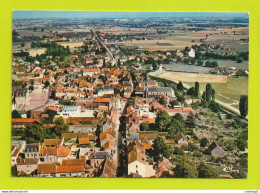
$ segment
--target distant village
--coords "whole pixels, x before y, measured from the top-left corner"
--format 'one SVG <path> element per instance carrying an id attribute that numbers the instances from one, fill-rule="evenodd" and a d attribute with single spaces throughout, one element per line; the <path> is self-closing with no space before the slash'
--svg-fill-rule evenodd
<path id="1" fill-rule="evenodd" d="M 34 57 L 30 56 L 26 50 L 13 52 L 12 67 L 12 128 L 11 161 L 13 176 L 49 177 L 110 177 L 149 178 L 173 177 L 182 178 L 247 178 L 247 138 L 243 133 L 247 128 L 247 121 L 239 118 L 230 112 L 224 111 L 214 102 L 214 91 L 210 90 L 209 100 L 196 90 L 198 85 L 187 92 L 180 81 L 176 86 L 173 82 L 151 76 L 149 72 L 167 70 L 163 67 L 164 63 L 195 59 L 196 50 L 203 48 L 191 47 L 184 50 L 157 52 L 142 51 L 138 52 L 111 43 L 114 37 L 92 29 L 84 38 L 84 44 L 73 51 L 68 47 L 61 46 L 55 42 L 70 41 L 71 38 L 64 37 L 48 38 L 32 45 L 46 48 L 45 53 Z M 234 68 L 224 68 L 216 66 L 208 73 L 236 76 L 238 71 Z M 241 71 L 242 75 L 248 75 L 248 71 Z M 216 48 L 204 46 L 206 50 Z M 227 49 L 222 46 L 217 49 Z"/>

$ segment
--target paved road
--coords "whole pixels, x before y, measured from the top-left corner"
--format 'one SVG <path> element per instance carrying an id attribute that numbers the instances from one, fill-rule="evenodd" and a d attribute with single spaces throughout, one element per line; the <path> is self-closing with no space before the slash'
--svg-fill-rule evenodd
<path id="1" fill-rule="evenodd" d="M 100 44 L 105 48 L 107 52 L 109 57 L 110 57 L 110 61 L 114 61 L 115 59 L 113 55 L 104 43 L 104 42 L 100 40 L 100 39 L 97 35 L 95 31 L 91 29 L 91 30 Z"/>

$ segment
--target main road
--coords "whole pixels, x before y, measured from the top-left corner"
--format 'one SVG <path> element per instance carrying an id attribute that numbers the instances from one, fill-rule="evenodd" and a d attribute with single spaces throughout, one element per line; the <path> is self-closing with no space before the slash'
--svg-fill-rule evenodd
<path id="1" fill-rule="evenodd" d="M 91 33 L 92 31 L 95 37 L 101 45 L 102 46 L 106 49 L 107 52 L 110 59 L 110 62 L 114 61 L 115 59 L 113 55 L 109 49 L 107 47 L 102 40 L 99 39 L 101 38 L 99 38 L 94 30 L 90 29 Z"/>

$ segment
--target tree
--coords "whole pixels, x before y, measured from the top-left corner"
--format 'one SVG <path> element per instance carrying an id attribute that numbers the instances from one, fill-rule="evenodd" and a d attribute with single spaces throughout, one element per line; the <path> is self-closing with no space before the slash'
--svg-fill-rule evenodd
<path id="1" fill-rule="evenodd" d="M 188 149 L 189 151 L 193 151 L 198 150 L 198 148 L 194 143 L 190 143 L 189 141 L 188 145 Z"/>
<path id="2" fill-rule="evenodd" d="M 219 177 L 219 173 L 211 166 L 207 165 L 203 162 L 199 164 L 198 170 L 199 174 L 198 175 L 199 178 L 217 178 Z"/>
<path id="3" fill-rule="evenodd" d="M 118 68 L 119 67 L 121 66 L 121 62 L 120 59 L 118 59 L 117 64 Z"/>
<path id="4" fill-rule="evenodd" d="M 21 47 L 24 47 L 25 45 L 26 44 L 22 42 L 21 45 Z"/>
<path id="5" fill-rule="evenodd" d="M 176 100 L 172 100 L 171 99 L 170 104 L 173 108 L 175 105 L 179 105 L 179 102 Z"/>
<path id="6" fill-rule="evenodd" d="M 29 88 L 29 90 L 33 91 L 34 90 L 34 86 L 30 85 Z"/>
<path id="7" fill-rule="evenodd" d="M 100 139 L 100 135 L 102 132 L 101 127 L 99 124 L 96 129 L 95 134 L 97 137 L 96 141 L 96 145 L 97 147 L 101 147 Z"/>
<path id="8" fill-rule="evenodd" d="M 208 143 L 207 137 L 206 139 L 205 137 L 201 139 L 200 142 L 200 146 L 202 147 L 206 147 Z"/>
<path id="9" fill-rule="evenodd" d="M 42 142 L 44 140 L 46 133 L 45 128 L 41 126 L 41 125 L 37 123 L 34 123 L 29 125 L 25 128 L 24 132 L 23 137 L 26 141 L 28 143 L 33 143 Z"/>
<path id="10" fill-rule="evenodd" d="M 44 84 L 44 85 L 46 89 L 49 85 L 50 87 L 50 83 L 47 79 Z"/>
<path id="11" fill-rule="evenodd" d="M 192 96 L 196 96 L 195 89 L 194 87 L 190 87 L 187 92 L 188 95 Z"/>
<path id="12" fill-rule="evenodd" d="M 206 96 L 205 97 L 206 101 L 208 101 L 208 102 L 212 100 L 212 88 L 211 84 L 208 83 L 206 86 L 206 93 L 205 91 Z"/>
<path id="13" fill-rule="evenodd" d="M 140 130 L 143 131 L 149 131 L 149 124 L 146 122 L 142 122 L 140 125 Z"/>
<path id="14" fill-rule="evenodd" d="M 207 67 L 211 67 L 211 61 L 206 61 L 205 66 Z"/>
<path id="15" fill-rule="evenodd" d="M 183 91 L 184 87 L 183 88 L 183 83 L 181 81 L 177 84 L 177 88 L 179 91 Z"/>
<path id="16" fill-rule="evenodd" d="M 12 166 L 11 169 L 11 176 L 15 177 L 18 176 L 17 166 L 15 165 L 16 166 Z"/>
<path id="17" fill-rule="evenodd" d="M 202 66 L 204 62 L 202 60 L 198 60 L 197 62 L 198 66 Z"/>
<path id="18" fill-rule="evenodd" d="M 20 114 L 17 110 L 13 110 L 12 113 L 12 118 L 22 118 Z"/>
<path id="19" fill-rule="evenodd" d="M 166 98 L 162 96 L 162 97 L 159 98 L 159 102 L 160 104 L 165 106 L 166 104 L 165 99 Z"/>
<path id="20" fill-rule="evenodd" d="M 31 110 L 27 110 L 26 112 L 27 118 L 31 118 Z"/>
<path id="21" fill-rule="evenodd" d="M 184 118 L 180 113 L 176 113 L 175 116 L 172 117 L 172 118 L 177 120 L 183 123 L 184 123 Z"/>
<path id="22" fill-rule="evenodd" d="M 220 107 L 219 104 L 212 100 L 211 102 L 210 100 L 209 107 L 212 111 L 216 113 L 220 111 Z"/>
<path id="23" fill-rule="evenodd" d="M 186 131 L 186 127 L 185 123 L 177 119 L 172 118 L 171 122 L 170 122 L 168 130 L 169 130 L 168 133 L 169 138 L 172 138 L 173 139 L 177 134 L 181 132 L 181 133 L 185 133 Z"/>
<path id="24" fill-rule="evenodd" d="M 243 63 L 243 59 L 242 58 L 238 58 L 237 61 L 237 63 Z"/>
<path id="25" fill-rule="evenodd" d="M 247 116 L 248 112 L 248 96 L 246 95 L 241 95 L 240 97 L 239 106 L 240 114 L 242 118 L 245 118 Z"/>
<path id="26" fill-rule="evenodd" d="M 196 60 L 195 59 L 191 59 L 191 63 L 193 66 L 196 62 Z"/>
<path id="27" fill-rule="evenodd" d="M 157 158 L 160 154 L 167 158 L 171 157 L 170 156 L 170 150 L 169 148 L 162 138 L 158 137 L 157 136 L 153 143 L 154 154 Z"/>
<path id="28" fill-rule="evenodd" d="M 69 128 L 67 124 L 65 122 L 63 118 L 64 117 L 59 117 L 53 122 L 57 125 L 55 125 L 55 129 L 54 129 L 56 134 L 59 136 L 63 133 L 68 132 L 68 128 Z"/>
<path id="29" fill-rule="evenodd" d="M 103 69 L 106 65 L 106 62 L 104 57 L 103 60 L 103 67 L 102 65 Z"/>
<path id="30" fill-rule="evenodd" d="M 200 93 L 199 88 L 199 82 L 195 82 L 195 95 L 197 98 L 200 94 L 199 91 Z"/>
<path id="31" fill-rule="evenodd" d="M 197 168 L 195 162 L 183 159 L 184 160 L 179 161 L 173 171 L 174 171 L 174 177 L 181 178 L 196 178 L 198 177 L 198 173 Z"/>
<path id="32" fill-rule="evenodd" d="M 184 150 L 180 148 L 177 147 L 175 148 L 173 153 L 176 155 L 180 155 L 181 156 L 185 154 Z"/>
<path id="33" fill-rule="evenodd" d="M 194 128 L 196 125 L 196 118 L 194 113 L 192 112 L 190 112 L 187 117 L 186 121 L 186 125 L 189 127 Z"/>
<path id="34" fill-rule="evenodd" d="M 158 69 L 158 67 L 155 60 L 154 62 L 153 60 L 152 66 L 154 71 Z"/>
<path id="35" fill-rule="evenodd" d="M 211 64 L 211 66 L 215 68 L 218 67 L 218 62 L 216 61 L 212 61 Z"/>
<path id="36" fill-rule="evenodd" d="M 160 110 L 157 114 L 157 116 L 155 120 L 155 124 L 158 129 L 158 131 L 166 131 L 171 120 L 171 118 L 169 114 L 165 111 L 164 110 Z"/>

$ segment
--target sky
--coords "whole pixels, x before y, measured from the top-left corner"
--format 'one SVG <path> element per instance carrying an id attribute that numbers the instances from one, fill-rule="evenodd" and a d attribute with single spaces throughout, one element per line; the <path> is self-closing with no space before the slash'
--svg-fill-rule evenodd
<path id="1" fill-rule="evenodd" d="M 248 13 L 243 12 L 245 13 L 232 12 L 228 13 L 220 12 L 126 12 L 106 11 L 13 11 L 13 19 L 43 19 L 54 18 L 52 19 L 59 18 L 68 18 L 72 19 L 83 18 L 132 18 L 153 17 L 248 17 Z"/>

